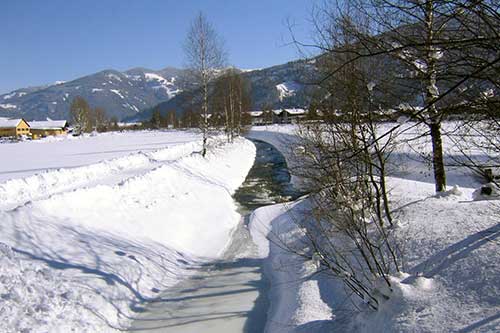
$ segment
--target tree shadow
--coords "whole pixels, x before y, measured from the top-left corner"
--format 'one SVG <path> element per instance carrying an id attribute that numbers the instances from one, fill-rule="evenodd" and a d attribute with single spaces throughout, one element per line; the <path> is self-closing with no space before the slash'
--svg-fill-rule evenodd
<path id="1" fill-rule="evenodd" d="M 244 321 L 243 332 L 252 333 L 262 332 L 266 323 L 267 309 L 267 282 L 262 272 L 263 259 L 245 258 L 220 261 L 200 265 L 200 274 L 183 281 L 169 289 L 166 296 L 162 296 L 152 300 L 147 301 L 142 304 L 146 310 L 143 314 L 135 318 L 130 331 L 145 331 L 165 329 L 181 329 L 185 327 L 190 329 L 189 325 L 206 323 L 218 320 L 226 321 L 231 319 L 240 318 Z M 256 292 L 257 296 L 251 309 L 243 311 L 237 310 L 228 312 L 223 306 L 218 308 L 217 304 L 228 301 L 228 297 L 233 301 L 248 292 Z M 188 315 L 179 315 L 187 308 L 195 312 Z M 165 315 L 155 315 L 159 312 Z M 245 274 L 251 274 L 250 278 Z"/>
<path id="2" fill-rule="evenodd" d="M 407 282 L 412 282 L 409 280 L 414 280 L 419 273 L 428 278 L 432 277 L 449 267 L 458 261 L 465 258 L 475 250 L 487 243 L 493 241 L 500 236 L 500 223 L 499 223 L 491 227 L 480 231 L 467 237 L 461 241 L 457 242 L 438 252 L 414 267 L 409 271 L 413 275 L 404 281 Z"/>
<path id="3" fill-rule="evenodd" d="M 142 311 L 140 304 L 156 299 L 160 290 L 164 290 L 172 286 L 173 282 L 184 279 L 191 274 L 185 269 L 188 265 L 199 266 L 201 258 L 194 258 L 152 241 L 127 239 L 101 231 L 88 229 L 82 226 L 76 227 L 61 220 L 56 223 L 43 219 L 38 219 L 30 215 L 22 214 L 22 210 L 17 209 L 2 216 L 0 227 L 1 239 L 12 249 L 19 261 L 38 262 L 51 269 L 53 275 L 64 280 L 65 288 L 75 295 L 93 295 L 87 301 L 75 300 L 74 306 L 82 307 L 100 319 L 111 328 L 123 330 L 132 318 L 131 315 Z M 93 304 L 96 299 L 110 306 L 117 314 L 109 317 L 110 311 L 106 315 L 99 313 L 103 304 Z M 74 299 L 68 299 L 71 303 Z"/>
<path id="4" fill-rule="evenodd" d="M 500 312 L 499 312 L 495 314 L 476 322 L 464 328 L 460 329 L 457 333 L 466 333 L 474 331 L 482 327 L 499 319 L 500 319 Z M 496 327 L 491 327 L 492 330 L 496 329 L 494 328 Z"/>

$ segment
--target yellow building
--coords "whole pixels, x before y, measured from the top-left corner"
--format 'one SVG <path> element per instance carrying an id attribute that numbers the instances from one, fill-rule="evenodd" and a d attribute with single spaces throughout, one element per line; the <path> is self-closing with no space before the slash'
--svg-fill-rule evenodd
<path id="1" fill-rule="evenodd" d="M 0 119 L 0 137 L 19 137 L 23 135 L 30 136 L 30 126 L 25 120 L 21 118 L 22 119 Z"/>
<path id="2" fill-rule="evenodd" d="M 41 137 L 62 135 L 67 133 L 67 120 L 49 120 L 47 121 L 31 121 L 29 124 L 31 132 L 33 139 L 36 139 Z"/>

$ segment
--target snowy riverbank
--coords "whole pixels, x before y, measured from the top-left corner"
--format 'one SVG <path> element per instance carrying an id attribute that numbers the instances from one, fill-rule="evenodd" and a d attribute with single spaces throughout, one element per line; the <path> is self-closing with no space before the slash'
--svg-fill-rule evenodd
<path id="1" fill-rule="evenodd" d="M 500 330 L 500 291 L 498 283 L 500 279 L 498 240 L 500 233 L 500 204 L 497 200 L 487 201 L 474 201 L 472 193 L 480 183 L 465 169 L 449 168 L 450 185 L 460 184 L 445 195 L 436 196 L 427 163 L 418 160 L 414 149 L 428 149 L 428 144 L 422 140 L 409 147 L 403 143 L 398 149 L 398 165 L 393 168 L 394 176 L 389 179 L 394 216 L 398 222 L 396 233 L 404 248 L 404 273 L 390 278 L 394 289 L 389 299 L 381 304 L 379 311 L 375 312 L 368 310 L 355 298 L 351 300 L 339 280 L 332 277 L 324 267 L 318 267 L 316 262 L 302 259 L 285 248 L 306 252 L 311 251 L 303 226 L 307 224 L 308 200 L 259 208 L 251 216 L 250 229 L 261 258 L 265 261 L 265 272 L 271 282 L 269 311 L 266 332 L 448 332 L 492 332 Z M 293 126 L 281 128 L 274 126 L 268 128 L 260 127 L 251 131 L 251 136 L 274 143 L 286 155 L 290 150 L 277 139 L 286 135 L 293 135 Z M 453 149 L 448 149 L 447 154 L 453 153 Z M 300 218 L 301 226 L 296 223 Z"/>
<path id="2" fill-rule="evenodd" d="M 0 258 L 1 331 L 12 332 L 28 329 L 38 332 L 65 332 L 70 330 L 100 332 L 126 327 L 141 310 L 142 303 L 155 297 L 162 291 L 191 273 L 190 269 L 212 258 L 217 258 L 229 242 L 231 233 L 241 219 L 231 196 L 243 181 L 254 161 L 255 147 L 250 141 L 240 139 L 231 145 L 213 145 L 207 158 L 187 153 L 196 149 L 196 144 L 189 142 L 182 148 L 175 148 L 179 156 L 168 150 L 148 153 L 146 160 L 139 154 L 69 170 L 61 169 L 52 174 L 30 177 L 41 183 L 47 179 L 56 179 L 41 187 L 49 189 L 44 195 L 36 196 L 29 194 L 14 204 L 19 206 L 11 211 L 12 203 L 0 212 L 0 240 L 2 254 Z M 105 177 L 113 172 L 113 181 L 105 185 L 79 181 L 89 177 L 97 169 L 97 177 Z M 59 186 L 59 181 L 66 177 L 75 181 L 67 188 Z M 137 158 L 144 167 L 130 173 Z M 167 146 L 180 136 L 173 135 L 162 142 Z M 4 188 L 14 188 L 3 182 Z M 44 143 L 36 143 L 43 149 Z"/>

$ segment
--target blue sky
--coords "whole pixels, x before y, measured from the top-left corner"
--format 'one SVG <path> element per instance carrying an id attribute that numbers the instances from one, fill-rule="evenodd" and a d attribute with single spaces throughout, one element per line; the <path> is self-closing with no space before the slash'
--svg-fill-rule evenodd
<path id="1" fill-rule="evenodd" d="M 137 66 L 158 69 L 168 66 L 181 67 L 185 64 L 182 45 L 191 20 L 201 10 L 224 39 L 229 53 L 229 63 L 240 68 L 261 68 L 299 58 L 297 50 L 292 46 L 284 45 L 291 40 L 285 20 L 290 19 L 295 22 L 295 33 L 303 40 L 308 40 L 311 28 L 308 22 L 313 1 L 307 0 L 121 0 L 2 0 L 0 15 L 0 94 L 19 88 L 55 82 L 59 80 L 69 80 L 109 68 L 124 70 Z"/>

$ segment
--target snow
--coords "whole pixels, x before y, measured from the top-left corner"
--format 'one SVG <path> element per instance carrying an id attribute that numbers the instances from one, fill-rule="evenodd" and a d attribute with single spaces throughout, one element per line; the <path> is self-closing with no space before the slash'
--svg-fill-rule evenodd
<path id="1" fill-rule="evenodd" d="M 199 154 L 200 134 L 174 132 L 137 132 L 117 133 L 72 139 L 52 140 L 0 145 L 3 156 L 12 145 L 25 156 L 38 150 L 40 158 L 34 160 L 32 169 L 45 169 L 44 165 L 55 163 L 64 168 L 2 183 L 14 204 L 0 208 L 0 293 L 0 331 L 64 332 L 70 331 L 108 332 L 126 328 L 141 309 L 142 304 L 191 274 L 193 268 L 222 253 L 240 219 L 231 195 L 244 180 L 255 156 L 255 145 L 244 139 L 237 139 L 233 145 L 225 144 L 216 138 L 210 140 L 209 151 L 205 159 Z M 73 162 L 85 165 L 70 169 L 63 157 L 77 156 Z M 40 187 L 32 189 L 32 195 L 19 200 L 38 181 Z M 11 167 L 24 168 L 20 162 L 9 162 Z M 110 144 L 117 151 L 109 153 Z M 29 185 L 23 187 L 10 182 Z M 108 181 L 111 174 L 115 181 Z M 99 157 L 106 160 L 96 162 Z M 30 170 L 32 174 L 41 172 Z"/>
<path id="2" fill-rule="evenodd" d="M 72 168 L 84 166 L 140 152 L 147 153 L 160 149 L 169 148 L 196 141 L 201 139 L 200 134 L 193 132 L 169 131 L 160 132 L 150 131 L 136 131 L 132 132 L 112 132 L 95 135 L 84 135 L 76 137 L 69 135 L 54 137 L 48 137 L 40 140 L 0 144 L 0 156 L 8 156 L 0 165 L 0 182 L 16 178 L 22 178 L 43 172 L 52 171 L 62 168 Z"/>
<path id="3" fill-rule="evenodd" d="M 121 93 L 120 90 L 112 89 L 110 89 L 110 91 L 117 95 L 122 99 L 124 99 L 124 97 Z"/>
<path id="4" fill-rule="evenodd" d="M 377 312 L 368 310 L 355 298 L 351 299 L 340 281 L 328 274 L 328 268 L 317 266 L 317 262 L 300 257 L 286 249 L 290 249 L 313 256 L 304 228 L 310 215 L 310 203 L 307 198 L 291 203 L 262 207 L 253 212 L 249 226 L 254 242 L 259 246 L 259 256 L 265 260 L 265 273 L 271 284 L 269 293 L 270 305 L 265 332 L 450 332 L 491 332 L 500 330 L 500 288 L 498 284 L 500 277 L 498 243 L 500 215 L 500 201 L 496 198 L 497 188 L 490 184 L 483 185 L 466 170 L 456 167 L 447 167 L 450 190 L 440 195 L 435 194 L 432 175 L 426 163 L 419 158 L 418 152 L 429 152 L 430 144 L 425 138 L 409 143 L 406 139 L 424 131 L 426 127 L 416 127 L 413 123 L 405 122 L 402 127 L 403 132 L 388 182 L 394 214 L 397 224 L 395 232 L 404 248 L 404 272 L 390 276 L 392 291 L 380 282 L 374 289 L 379 296 L 380 308 Z M 296 126 L 253 127 L 249 136 L 272 143 L 286 155 L 288 161 L 293 161 L 293 152 L 285 142 L 298 131 Z M 447 156 L 458 152 L 445 136 L 444 140 Z M 477 193 L 485 186 L 493 187 L 491 196 L 478 197 Z M 443 131 L 450 132 L 460 124 L 448 122 L 443 124 Z M 396 124 L 385 124 L 381 130 L 387 130 Z"/>
<path id="5" fill-rule="evenodd" d="M 163 84 L 165 84 L 169 81 L 163 77 L 159 75 L 152 73 L 145 73 L 144 75 L 147 81 L 152 81 L 154 80 L 159 82 Z"/>
<path id="6" fill-rule="evenodd" d="M 12 93 L 4 95 L 3 98 L 5 100 L 10 99 L 16 96 L 17 93 L 16 92 L 12 92 Z"/>
<path id="7" fill-rule="evenodd" d="M 306 266 L 309 264 L 296 255 L 287 250 L 285 246 L 296 246 L 300 243 L 304 243 L 302 230 L 291 221 L 291 214 L 303 208 L 305 201 L 299 201 L 291 204 L 281 204 L 263 207 L 255 210 L 250 218 L 250 230 L 253 240 L 258 246 L 260 258 L 266 259 L 265 273 L 270 282 L 270 307 L 265 332 L 288 332 L 312 322 L 330 321 L 333 317 L 332 309 L 321 299 L 321 292 L 317 280 L 309 279 L 311 275 Z M 326 331 L 324 325 L 317 332 Z"/>
<path id="8" fill-rule="evenodd" d="M 65 120 L 48 120 L 46 121 L 31 121 L 30 120 L 29 125 L 31 129 L 61 129 L 66 127 L 67 125 L 67 121 Z"/>
<path id="9" fill-rule="evenodd" d="M 289 108 L 285 109 L 282 109 L 292 115 L 302 115 L 306 114 L 306 110 L 299 108 Z"/>
<path id="10" fill-rule="evenodd" d="M 483 185 L 475 190 L 472 194 L 473 199 L 476 200 L 496 200 L 500 199 L 500 188 L 497 184 L 493 183 L 489 183 Z"/>
<path id="11" fill-rule="evenodd" d="M 113 80 L 113 79 L 121 82 L 122 80 L 118 75 L 110 73 L 111 74 L 107 74 L 107 76 L 108 78 Z M 110 82 L 111 84 L 113 83 L 111 82 Z"/>
<path id="12" fill-rule="evenodd" d="M 141 111 L 134 105 L 132 105 L 128 103 L 124 103 L 123 105 L 122 103 L 122 106 L 128 108 L 137 112 Z"/>
<path id="13" fill-rule="evenodd" d="M 300 90 L 302 86 L 298 83 L 293 81 L 286 81 L 288 82 L 283 82 L 275 86 L 278 91 L 279 95 L 279 100 L 281 101 L 286 98 L 294 96 L 297 90 Z"/>
<path id="14" fill-rule="evenodd" d="M 97 88 L 93 88 L 92 91 L 92 93 L 103 91 L 103 89 Z"/>
<path id="15" fill-rule="evenodd" d="M 13 104 L 7 103 L 5 104 L 0 104 L 0 107 L 6 109 L 16 109 L 17 107 L 18 106 Z"/>
<path id="16" fill-rule="evenodd" d="M 169 80 L 157 74 L 151 73 L 145 73 L 144 76 L 147 82 L 148 81 L 157 81 L 161 85 L 153 86 L 152 89 L 157 90 L 164 90 L 166 94 L 167 94 L 169 99 L 174 97 L 176 95 L 182 91 L 182 90 L 175 88 L 175 83 L 176 79 L 177 78 L 173 77 Z"/>
<path id="17" fill-rule="evenodd" d="M 209 152 L 206 158 L 200 157 L 201 135 L 195 132 L 167 131 L 145 131 L 57 137 L 36 141 L 0 144 L 0 154 L 7 157 L 0 166 L 0 331 L 64 332 L 69 331 L 104 332 L 127 329 L 133 319 L 146 315 L 146 323 L 191 323 L 191 328 L 204 329 L 203 320 L 211 320 L 207 331 L 242 326 L 240 311 L 250 313 L 248 302 L 256 302 L 253 311 L 262 311 L 260 297 L 265 294 L 269 302 L 264 332 L 491 332 L 500 330 L 500 275 L 498 241 L 500 234 L 500 202 L 495 184 L 483 184 L 461 167 L 447 167 L 449 190 L 436 196 L 431 171 L 420 155 L 430 153 L 428 137 L 408 141 L 428 129 L 407 121 L 400 123 L 383 123 L 381 132 L 400 124 L 399 146 L 393 154 L 388 183 L 395 222 L 394 233 L 404 250 L 403 271 L 389 276 L 390 288 L 380 278 L 374 281 L 373 291 L 379 301 L 379 311 L 371 311 L 358 298 L 352 298 L 339 279 L 333 278 L 308 240 L 312 203 L 306 196 L 296 201 L 258 208 L 250 215 L 248 228 L 253 244 L 249 242 L 232 196 L 243 181 L 255 158 L 255 145 L 244 139 L 237 139 L 234 144 L 226 144 L 216 136 L 209 141 Z M 290 168 L 297 168 L 296 154 L 302 150 L 297 137 L 301 129 L 294 125 L 253 127 L 247 136 L 271 143 L 283 153 Z M 169 303 L 169 297 L 182 299 L 173 306 L 175 315 L 165 319 L 161 307 L 154 313 L 146 312 L 145 303 L 159 297 L 161 302 Z M 196 315 L 200 309 L 229 314 L 234 320 L 212 317 L 203 319 Z M 447 137 L 443 138 L 447 158 L 459 152 Z M 232 241 L 239 237 L 247 238 L 244 249 L 235 249 Z M 444 122 L 442 131 L 453 132 L 461 123 Z M 263 291 L 260 280 L 261 264 L 270 289 Z M 302 179 L 291 178 L 295 186 L 301 186 Z M 491 187 L 491 194 L 482 193 L 484 187 Z"/>
<path id="18" fill-rule="evenodd" d="M 262 115 L 265 112 L 261 111 L 250 111 L 249 114 L 254 117 L 258 117 Z"/>
<path id="19" fill-rule="evenodd" d="M 373 90 L 376 85 L 376 83 L 372 81 L 370 81 L 367 85 L 368 92 L 369 90 L 370 92 L 373 91 Z"/>
<path id="20" fill-rule="evenodd" d="M 22 120 L 23 119 L 12 119 L 2 118 L 4 119 L 0 119 L 0 128 L 13 128 L 17 127 Z M 0 105 L 1 107 L 1 103 Z"/>
<path id="21" fill-rule="evenodd" d="M 123 180 L 124 172 L 130 177 L 153 169 L 163 162 L 171 161 L 190 154 L 194 151 L 200 150 L 201 146 L 198 141 L 188 142 L 179 144 L 175 143 L 166 148 L 145 152 L 138 152 L 111 159 L 107 159 L 100 162 L 73 168 L 60 168 L 50 171 L 48 170 L 28 177 L 11 179 L 0 184 L 0 209 L 13 209 L 30 201 L 48 197 L 54 194 L 96 184 L 113 184 Z M 44 156 L 49 159 L 56 156 L 48 154 Z"/>

